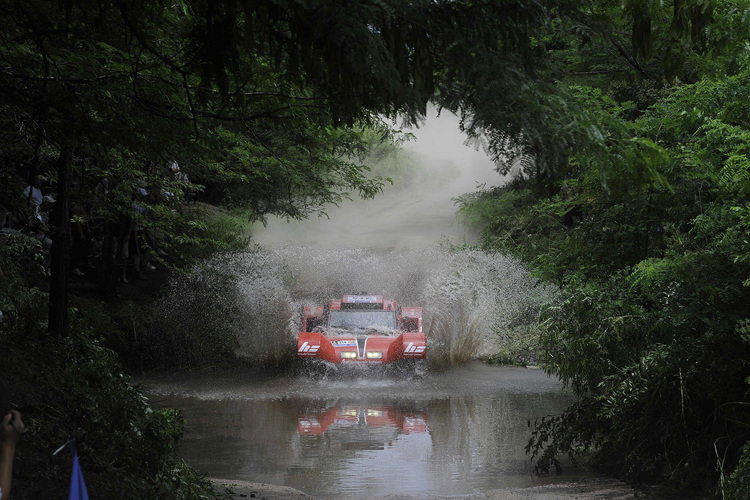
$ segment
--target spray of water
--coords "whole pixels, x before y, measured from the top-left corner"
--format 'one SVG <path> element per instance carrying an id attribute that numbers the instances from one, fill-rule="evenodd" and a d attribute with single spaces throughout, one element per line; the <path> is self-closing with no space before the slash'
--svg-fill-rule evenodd
<path id="1" fill-rule="evenodd" d="M 406 145 L 421 162 L 421 173 L 374 200 L 351 202 L 329 209 L 329 218 L 300 221 L 271 220 L 268 227 L 258 228 L 252 239 L 264 249 L 216 257 L 194 268 L 192 272 L 175 280 L 162 308 L 174 321 L 184 322 L 187 329 L 195 329 L 196 307 L 205 306 L 200 320 L 224 329 L 236 340 L 236 354 L 257 364 L 291 365 L 295 358 L 296 336 L 301 323 L 301 310 L 303 305 L 322 305 L 345 294 L 363 292 L 395 299 L 403 306 L 423 306 L 423 326 L 428 338 L 428 364 L 431 369 L 444 368 L 469 359 L 495 354 L 512 341 L 519 326 L 531 328 L 540 305 L 550 299 L 550 291 L 529 277 L 526 269 L 516 260 L 503 255 L 456 248 L 471 243 L 471 230 L 456 223 L 453 198 L 483 184 L 500 184 L 505 181 L 498 176 L 486 155 L 463 144 L 458 117 L 444 111 L 438 121 L 435 108 L 430 108 L 428 122 L 414 132 L 419 140 Z M 204 304 L 184 298 L 205 296 Z M 210 332 L 202 335 L 211 340 Z"/>
<path id="2" fill-rule="evenodd" d="M 397 252 L 387 252 L 362 249 L 324 249 L 316 247 L 292 246 L 269 250 L 258 250 L 215 257 L 197 266 L 187 275 L 174 280 L 164 302 L 170 305 L 163 308 L 174 321 L 195 321 L 195 301 L 186 301 L 186 288 L 194 287 L 196 282 L 211 283 L 203 292 L 220 298 L 223 307 L 203 309 L 201 318 L 209 324 L 224 324 L 236 340 L 236 354 L 252 363 L 277 366 L 292 363 L 295 357 L 296 335 L 301 325 L 301 308 L 306 305 L 321 305 L 344 294 L 364 292 L 394 298 L 403 306 L 423 306 L 424 326 L 428 341 L 428 366 L 432 369 L 444 368 L 473 358 L 491 355 L 497 352 L 507 340 L 510 330 L 521 321 L 533 321 L 534 311 L 550 298 L 551 292 L 529 277 L 527 270 L 516 260 L 504 255 L 464 249 L 458 250 L 440 246 Z M 211 318 L 216 313 L 222 318 Z"/>

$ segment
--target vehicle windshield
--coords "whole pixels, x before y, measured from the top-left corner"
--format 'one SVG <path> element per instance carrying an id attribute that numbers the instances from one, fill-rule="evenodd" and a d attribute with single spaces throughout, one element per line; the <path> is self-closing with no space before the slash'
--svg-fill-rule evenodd
<path id="1" fill-rule="evenodd" d="M 351 310 L 329 310 L 328 327 L 352 330 L 362 329 L 391 330 L 396 330 L 396 317 L 394 311 Z"/>

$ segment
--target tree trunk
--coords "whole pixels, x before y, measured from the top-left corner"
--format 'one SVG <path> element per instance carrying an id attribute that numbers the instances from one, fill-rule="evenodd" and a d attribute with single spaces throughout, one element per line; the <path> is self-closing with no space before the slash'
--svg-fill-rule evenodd
<path id="1" fill-rule="evenodd" d="M 52 212 L 52 224 L 53 230 L 51 251 L 48 329 L 50 334 L 63 337 L 68 335 L 68 292 L 72 238 L 70 221 L 71 217 L 71 204 L 70 200 L 73 146 L 71 136 L 63 138 L 57 167 L 58 171 L 56 200 Z"/>

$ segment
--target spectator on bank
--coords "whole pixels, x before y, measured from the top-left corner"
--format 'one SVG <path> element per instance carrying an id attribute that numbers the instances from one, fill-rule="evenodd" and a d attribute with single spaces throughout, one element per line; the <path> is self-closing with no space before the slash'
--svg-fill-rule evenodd
<path id="1" fill-rule="evenodd" d="M 23 193 L 33 210 L 32 216 L 39 220 L 42 220 L 42 217 L 40 208 L 44 200 L 41 190 L 33 184 L 28 184 L 24 190 Z"/>
<path id="2" fill-rule="evenodd" d="M 48 219 L 48 214 L 46 208 L 52 205 L 55 201 L 52 197 L 43 195 L 40 189 L 33 184 L 28 184 L 24 190 L 23 194 L 28 203 L 31 210 L 27 226 L 30 232 L 32 232 L 38 240 L 42 242 L 44 250 L 49 251 L 53 241 L 47 236 L 49 229 L 47 225 Z"/>
<path id="3" fill-rule="evenodd" d="M 191 189 L 188 175 L 182 171 L 179 165 L 175 160 L 170 163 L 170 169 L 174 178 L 179 185 L 182 191 L 182 196 L 179 196 L 187 203 L 195 202 L 195 192 Z"/>
<path id="4" fill-rule="evenodd" d="M 9 397 L 5 386 L 0 383 L 0 410 L 2 413 L 2 418 L 0 422 L 0 500 L 10 498 L 12 482 L 12 477 L 13 465 L 15 458 L 16 445 L 22 433 L 25 432 L 25 427 L 20 413 L 16 410 L 10 408 Z"/>
<path id="5" fill-rule="evenodd" d="M 88 268 L 90 234 L 86 220 L 87 214 L 84 206 L 79 204 L 74 207 L 73 212 L 75 219 L 71 225 L 72 246 L 71 251 L 72 273 L 77 276 L 81 277 L 85 275 L 84 270 Z"/>
<path id="6" fill-rule="evenodd" d="M 120 276 L 120 281 L 127 283 L 127 268 L 129 257 L 129 250 L 132 227 L 132 218 L 123 215 L 118 221 L 112 224 L 112 252 L 119 270 Z"/>
<path id="7" fill-rule="evenodd" d="M 89 264 L 91 268 L 97 268 L 97 263 L 101 263 L 105 246 L 105 229 L 107 224 L 105 214 L 107 211 L 109 199 L 109 179 L 103 178 L 97 184 L 94 189 L 94 194 L 88 209 L 89 218 L 88 222 L 89 236 Z M 115 237 L 119 235 L 115 231 Z M 115 248 L 117 243 L 114 243 Z"/>
<path id="8" fill-rule="evenodd" d="M 139 183 L 140 187 L 137 190 L 137 197 L 133 202 L 132 206 L 135 216 L 132 221 L 128 238 L 128 253 L 132 259 L 134 270 L 138 279 L 147 279 L 143 271 L 147 269 L 152 271 L 152 267 L 149 263 L 148 234 L 145 227 L 140 224 L 146 211 L 145 206 L 147 201 L 148 193 L 145 188 L 145 183 Z"/>

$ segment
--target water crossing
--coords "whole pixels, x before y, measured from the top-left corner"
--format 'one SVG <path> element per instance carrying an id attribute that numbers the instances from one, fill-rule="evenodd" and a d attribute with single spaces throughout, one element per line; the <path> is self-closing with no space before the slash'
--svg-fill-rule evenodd
<path id="1" fill-rule="evenodd" d="M 493 354 L 521 328 L 534 324 L 540 305 L 551 298 L 551 291 L 529 277 L 528 272 L 520 263 L 511 257 L 474 250 L 439 247 L 400 251 L 381 251 L 361 249 L 324 249 L 316 247 L 290 246 L 272 250 L 258 250 L 218 256 L 195 266 L 189 273 L 175 278 L 165 296 L 163 309 L 172 321 L 184 321 L 186 330 L 196 321 L 196 293 L 204 298 L 201 321 L 227 328 L 236 339 L 236 352 L 240 357 L 254 362 L 277 365 L 292 362 L 303 305 L 323 305 L 333 298 L 352 293 L 376 294 L 395 299 L 403 306 L 422 306 L 424 313 L 424 329 L 427 334 L 430 367 L 436 369 L 474 358 Z"/>

